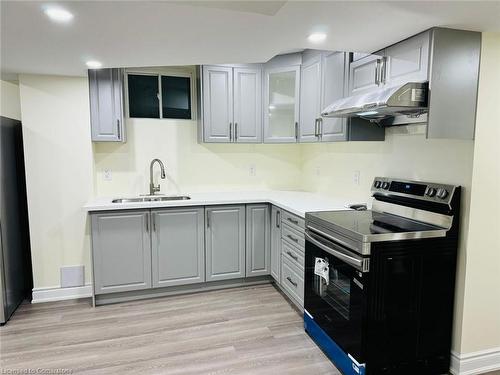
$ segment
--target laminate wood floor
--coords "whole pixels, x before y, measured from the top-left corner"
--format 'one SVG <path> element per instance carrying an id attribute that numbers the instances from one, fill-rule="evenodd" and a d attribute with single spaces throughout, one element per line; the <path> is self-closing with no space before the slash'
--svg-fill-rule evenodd
<path id="1" fill-rule="evenodd" d="M 272 285 L 225 290 L 123 303 L 92 308 L 88 300 L 22 305 L 7 324 L 0 329 L 0 363 L 2 369 L 44 369 L 57 370 L 48 373 L 121 374 L 292 374 L 318 375 L 323 374 L 340 374 L 323 353 L 304 332 L 302 318 Z"/>

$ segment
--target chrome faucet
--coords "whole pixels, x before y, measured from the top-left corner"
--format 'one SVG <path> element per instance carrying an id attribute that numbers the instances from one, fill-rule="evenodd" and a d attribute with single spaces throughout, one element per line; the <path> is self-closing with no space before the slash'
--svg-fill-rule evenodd
<path id="1" fill-rule="evenodd" d="M 150 166 L 150 195 L 155 195 L 155 193 L 160 191 L 160 185 L 155 186 L 153 179 L 153 168 L 156 161 L 160 166 L 161 172 L 161 178 L 164 179 L 166 178 L 165 170 L 164 165 L 160 159 L 155 158 L 151 161 Z"/>

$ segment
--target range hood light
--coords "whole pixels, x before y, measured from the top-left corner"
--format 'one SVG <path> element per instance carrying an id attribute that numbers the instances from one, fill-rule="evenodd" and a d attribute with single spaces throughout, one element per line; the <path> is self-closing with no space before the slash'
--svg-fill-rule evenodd
<path id="1" fill-rule="evenodd" d="M 365 112 L 361 112 L 356 114 L 356 115 L 361 116 L 368 116 L 375 115 L 379 113 L 378 111 L 367 111 Z"/>

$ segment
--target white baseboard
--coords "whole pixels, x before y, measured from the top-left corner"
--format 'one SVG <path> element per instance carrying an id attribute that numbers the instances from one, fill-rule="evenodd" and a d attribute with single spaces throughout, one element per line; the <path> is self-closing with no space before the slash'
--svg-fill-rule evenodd
<path id="1" fill-rule="evenodd" d="M 450 373 L 456 375 L 470 375 L 483 374 L 491 371 L 500 370 L 500 347 L 498 347 L 482 351 L 462 354 L 452 351 L 451 358 L 451 364 Z"/>
<path id="2" fill-rule="evenodd" d="M 32 303 L 37 303 L 57 301 L 82 298 L 92 297 L 92 284 L 76 287 L 69 287 L 65 288 L 57 287 L 37 288 L 33 288 L 32 293 Z"/>

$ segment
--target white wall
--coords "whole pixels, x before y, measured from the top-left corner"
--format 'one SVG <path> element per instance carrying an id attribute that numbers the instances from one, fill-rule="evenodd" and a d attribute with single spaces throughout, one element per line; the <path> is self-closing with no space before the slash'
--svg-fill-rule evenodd
<path id="1" fill-rule="evenodd" d="M 60 286 L 60 267 L 64 265 L 86 265 L 86 281 L 90 283 L 90 255 L 89 228 L 87 215 L 81 208 L 92 195 L 92 150 L 90 140 L 89 106 L 87 80 L 83 78 L 27 75 L 19 75 L 23 128 L 26 176 L 34 283 L 34 288 Z"/>
<path id="2" fill-rule="evenodd" d="M 196 138 L 196 122 L 183 120 L 129 119 L 126 123 L 128 140 L 125 144 L 94 143 L 95 174 L 96 196 L 116 196 L 147 193 L 149 188 L 149 166 L 152 158 L 160 158 L 165 164 L 167 175 L 165 180 L 159 179 L 159 166 L 155 166 L 154 180 L 161 184 L 161 193 L 177 194 L 198 191 L 221 191 L 233 189 L 297 189 L 300 185 L 300 150 L 292 145 L 248 145 L 198 144 Z M 112 171 L 112 181 L 104 181 L 104 170 Z M 250 176 L 250 166 L 255 166 L 256 176 Z"/>
<path id="3" fill-rule="evenodd" d="M 472 191 L 468 245 L 466 253 L 466 266 L 461 353 L 470 353 L 495 348 L 500 353 L 500 194 L 500 74 L 500 34 L 483 34 L 480 78 L 472 182 Z"/>
<path id="4" fill-rule="evenodd" d="M 20 101 L 19 92 L 19 87 L 17 84 L 1 80 L 0 83 L 0 114 L 1 116 L 19 120 L 21 119 Z"/>

